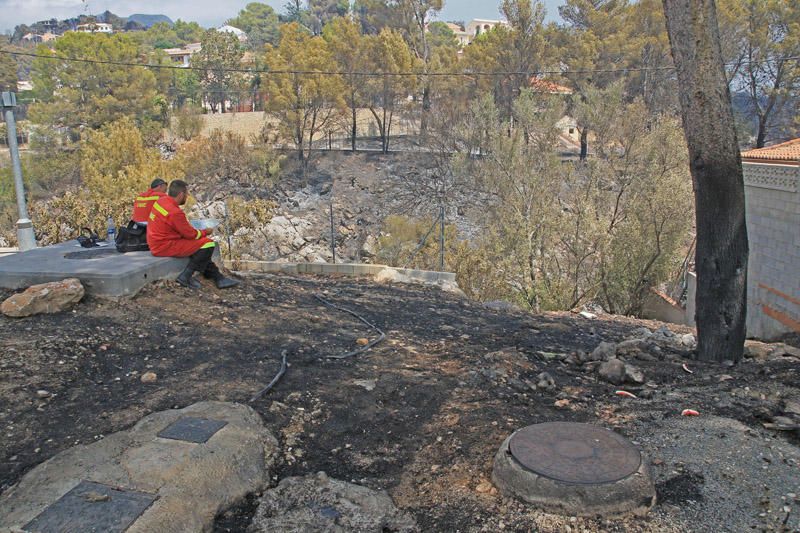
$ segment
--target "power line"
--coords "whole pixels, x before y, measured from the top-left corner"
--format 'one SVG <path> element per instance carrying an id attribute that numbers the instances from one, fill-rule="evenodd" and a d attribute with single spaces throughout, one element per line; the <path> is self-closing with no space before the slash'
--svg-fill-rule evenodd
<path id="1" fill-rule="evenodd" d="M 355 71 L 351 72 L 332 70 L 313 71 L 284 69 L 280 70 L 273 70 L 242 68 L 203 68 L 199 67 L 144 63 L 109 60 L 90 59 L 40 54 L 0 49 L 0 53 L 11 55 L 31 57 L 52 60 L 81 63 L 182 71 L 208 71 L 232 73 L 279 75 L 325 75 L 379 77 L 379 76 L 406 77 L 428 76 L 435 77 L 462 76 L 468 77 L 521 76 L 529 77 L 547 75 L 557 75 L 566 76 L 571 75 L 627 73 L 669 71 L 675 70 L 674 66 L 594 69 L 582 69 L 569 71 L 555 70 L 511 71 L 488 71 L 426 72 L 406 71 L 401 72 Z M 776 61 L 795 61 L 800 60 L 800 56 L 789 56 L 770 60 L 760 60 L 733 62 L 724 65 L 728 67 L 752 64 L 767 64 Z"/>

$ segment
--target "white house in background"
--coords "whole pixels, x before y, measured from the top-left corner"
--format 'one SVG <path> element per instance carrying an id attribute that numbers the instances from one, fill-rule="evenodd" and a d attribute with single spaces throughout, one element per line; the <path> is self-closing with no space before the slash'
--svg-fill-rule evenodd
<path id="1" fill-rule="evenodd" d="M 445 23 L 448 27 L 454 34 L 458 41 L 460 47 L 463 47 L 469 44 L 471 40 L 468 33 L 459 25 L 451 22 Z"/>
<path id="2" fill-rule="evenodd" d="M 466 26 L 465 31 L 470 42 L 480 35 L 492 29 L 497 26 L 508 26 L 508 22 L 500 20 L 478 19 L 472 19 Z"/>
<path id="3" fill-rule="evenodd" d="M 217 28 L 217 32 L 223 32 L 230 33 L 236 36 L 239 41 L 247 41 L 247 36 L 244 31 L 238 28 L 228 25 L 223 25 Z"/>
<path id="4" fill-rule="evenodd" d="M 113 29 L 112 24 L 99 22 L 89 23 L 81 24 L 77 25 L 76 30 L 77 32 L 90 33 L 104 33 L 108 34 L 113 33 Z"/>
<path id="5" fill-rule="evenodd" d="M 164 52 L 169 56 L 170 60 L 178 66 L 185 68 L 189 68 L 191 61 L 191 56 L 200 51 L 201 49 L 201 43 L 191 43 L 179 48 L 174 48 L 164 49 Z"/>

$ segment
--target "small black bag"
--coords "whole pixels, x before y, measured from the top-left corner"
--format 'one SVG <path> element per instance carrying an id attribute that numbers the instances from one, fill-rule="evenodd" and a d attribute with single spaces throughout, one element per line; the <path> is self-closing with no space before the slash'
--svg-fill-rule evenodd
<path id="1" fill-rule="evenodd" d="M 149 251 L 146 235 L 147 225 L 138 223 L 130 220 L 127 227 L 120 227 L 115 242 L 117 250 L 122 253 L 140 251 Z"/>
<path id="2" fill-rule="evenodd" d="M 77 240 L 82 247 L 86 248 L 90 248 L 97 247 L 100 240 L 97 234 L 93 232 L 90 228 L 81 228 L 81 234 L 77 238 Z"/>

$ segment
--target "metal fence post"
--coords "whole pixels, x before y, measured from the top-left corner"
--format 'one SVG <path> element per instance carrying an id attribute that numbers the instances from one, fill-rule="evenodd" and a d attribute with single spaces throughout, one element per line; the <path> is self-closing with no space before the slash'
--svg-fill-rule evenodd
<path id="1" fill-rule="evenodd" d="M 1 92 L 0 97 L 0 103 L 3 109 L 7 128 L 8 145 L 11 157 L 18 209 L 19 219 L 16 224 L 19 251 L 24 251 L 36 248 L 35 234 L 32 223 L 29 217 L 26 203 L 17 138 L 16 124 L 13 110 L 16 105 L 16 95 L 12 92 Z"/>
<path id="2" fill-rule="evenodd" d="M 333 206 L 331 201 L 329 208 L 330 210 L 330 227 L 331 243 L 332 259 L 334 265 L 336 262 L 336 255 L 335 232 L 333 210 Z"/>
<path id="3" fill-rule="evenodd" d="M 444 272 L 445 256 L 445 210 L 443 204 L 440 207 L 440 271 Z"/>

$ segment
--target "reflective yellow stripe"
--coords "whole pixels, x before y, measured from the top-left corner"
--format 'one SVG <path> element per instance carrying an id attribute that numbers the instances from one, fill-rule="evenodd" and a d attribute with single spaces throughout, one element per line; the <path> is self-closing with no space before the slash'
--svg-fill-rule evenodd
<path id="1" fill-rule="evenodd" d="M 147 204 L 145 203 L 137 203 L 136 206 L 142 208 L 147 207 Z"/>
<path id="2" fill-rule="evenodd" d="M 199 230 L 197 230 L 197 233 L 195 239 L 196 240 L 200 239 L 203 235 L 201 231 Z"/>
<path id="3" fill-rule="evenodd" d="M 141 197 L 141 196 L 136 198 L 136 201 L 155 201 L 159 199 L 159 196 L 157 196 Z"/>
<path id="4" fill-rule="evenodd" d="M 153 203 L 153 209 L 154 209 L 164 216 L 168 216 L 168 212 L 162 207 L 157 203 Z"/>
<path id="5" fill-rule="evenodd" d="M 215 247 L 216 242 L 210 242 L 203 245 L 202 245 L 200 249 L 205 249 Z"/>

